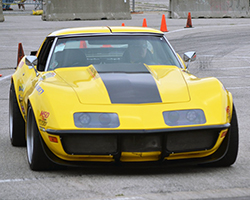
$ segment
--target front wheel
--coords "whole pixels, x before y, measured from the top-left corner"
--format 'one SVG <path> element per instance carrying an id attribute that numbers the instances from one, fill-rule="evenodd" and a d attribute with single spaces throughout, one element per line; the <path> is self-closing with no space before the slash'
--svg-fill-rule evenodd
<path id="1" fill-rule="evenodd" d="M 54 168 L 55 164 L 50 161 L 44 152 L 41 142 L 42 139 L 36 123 L 35 117 L 31 106 L 28 107 L 27 120 L 26 128 L 27 142 L 27 156 L 29 165 L 31 169 L 35 171 L 48 170 Z"/>
<path id="2" fill-rule="evenodd" d="M 234 164 L 237 158 L 239 141 L 239 134 L 237 116 L 236 111 L 234 106 L 233 104 L 232 118 L 230 123 L 231 125 L 229 129 L 226 137 L 223 142 L 227 142 L 227 150 L 224 155 L 221 159 L 213 163 L 205 164 L 205 166 L 212 167 L 226 167 L 231 165 Z"/>
<path id="3" fill-rule="evenodd" d="M 18 105 L 18 101 L 17 100 L 13 82 L 11 84 L 9 94 L 9 133 L 11 144 L 14 146 L 24 146 L 26 145 L 25 134 L 25 123 Z"/>

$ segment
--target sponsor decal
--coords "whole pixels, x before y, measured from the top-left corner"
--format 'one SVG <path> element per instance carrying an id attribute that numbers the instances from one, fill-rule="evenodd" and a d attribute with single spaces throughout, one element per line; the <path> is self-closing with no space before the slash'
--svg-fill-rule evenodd
<path id="1" fill-rule="evenodd" d="M 23 100 L 23 94 L 24 88 L 23 84 L 20 84 L 18 90 L 19 92 L 18 97 L 20 104 Z"/>
<path id="2" fill-rule="evenodd" d="M 56 74 L 54 72 L 50 72 L 45 74 L 38 80 L 40 81 L 44 80 L 48 78 L 54 77 Z"/>
<path id="3" fill-rule="evenodd" d="M 45 91 L 40 87 L 42 86 L 36 85 L 35 88 L 38 92 L 40 96 L 43 92 Z"/>
<path id="4" fill-rule="evenodd" d="M 24 63 L 25 62 L 21 61 L 18 66 L 18 68 L 22 68 L 24 64 Z"/>
<path id="5" fill-rule="evenodd" d="M 47 124 L 47 119 L 50 115 L 50 113 L 46 111 L 41 111 L 40 116 L 39 115 L 40 119 L 38 121 L 41 126 L 46 126 Z"/>
<path id="6" fill-rule="evenodd" d="M 23 98 L 19 93 L 19 96 L 18 97 L 20 102 L 24 101 L 23 100 Z"/>
<path id="7" fill-rule="evenodd" d="M 24 114 L 25 114 L 25 110 L 23 105 L 21 105 L 21 109 L 23 113 Z"/>
<path id="8" fill-rule="evenodd" d="M 46 126 L 47 125 L 47 121 L 46 120 L 44 121 L 41 119 L 38 120 L 38 121 L 41 126 Z"/>
<path id="9" fill-rule="evenodd" d="M 88 68 L 88 71 L 89 73 L 94 79 L 99 78 L 99 74 L 98 76 L 96 69 L 92 66 Z"/>
<path id="10" fill-rule="evenodd" d="M 44 121 L 46 119 L 49 117 L 50 113 L 45 111 L 41 111 L 40 115 Z"/>
<path id="11" fill-rule="evenodd" d="M 19 92 L 23 92 L 24 91 L 24 87 L 23 84 L 20 84 L 19 87 Z"/>

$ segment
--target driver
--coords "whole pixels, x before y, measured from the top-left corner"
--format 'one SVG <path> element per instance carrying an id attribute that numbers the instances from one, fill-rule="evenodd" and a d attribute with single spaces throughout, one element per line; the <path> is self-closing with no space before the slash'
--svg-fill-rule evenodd
<path id="1" fill-rule="evenodd" d="M 143 40 L 138 40 L 140 41 L 136 41 L 133 43 L 129 44 L 128 49 L 130 62 L 133 63 L 147 63 L 150 55 L 149 55 L 150 53 L 147 48 L 147 41 Z"/>

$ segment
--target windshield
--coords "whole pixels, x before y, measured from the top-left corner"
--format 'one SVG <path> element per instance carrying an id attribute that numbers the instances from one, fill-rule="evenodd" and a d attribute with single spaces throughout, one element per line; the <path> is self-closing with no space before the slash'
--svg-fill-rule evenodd
<path id="1" fill-rule="evenodd" d="M 109 64 L 125 63 L 129 64 L 130 63 L 132 64 L 141 63 L 149 65 L 174 65 L 178 67 L 181 67 L 176 57 L 171 48 L 166 41 L 162 36 L 137 36 L 111 35 L 109 36 L 91 36 L 67 38 L 59 38 L 57 41 L 51 57 L 49 65 L 47 70 L 53 70 L 57 68 L 67 67 L 82 66 Z"/>

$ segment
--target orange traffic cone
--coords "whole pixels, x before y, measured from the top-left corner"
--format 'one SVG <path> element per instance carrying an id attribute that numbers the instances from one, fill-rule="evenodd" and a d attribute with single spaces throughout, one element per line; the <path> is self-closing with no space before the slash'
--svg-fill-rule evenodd
<path id="1" fill-rule="evenodd" d="M 25 55 L 23 50 L 22 43 L 19 43 L 18 46 L 18 51 L 17 62 L 17 66 L 21 60 L 24 56 Z"/>
<path id="2" fill-rule="evenodd" d="M 147 23 L 145 18 L 144 17 L 142 27 L 147 27 Z"/>
<path id="3" fill-rule="evenodd" d="M 122 22 L 122 26 L 125 26 L 124 22 L 123 24 Z"/>
<path id="4" fill-rule="evenodd" d="M 80 40 L 80 48 L 87 48 L 87 46 L 86 41 L 82 40 L 81 42 Z"/>
<path id="5" fill-rule="evenodd" d="M 0 77 L 2 77 L 2 74 L 0 74 Z"/>
<path id="6" fill-rule="evenodd" d="M 189 11 L 188 15 L 186 27 L 183 28 L 192 28 L 192 26 L 191 15 Z"/>
<path id="7" fill-rule="evenodd" d="M 162 17 L 161 26 L 160 30 L 163 32 L 168 32 L 166 22 L 165 16 L 163 13 Z"/>

